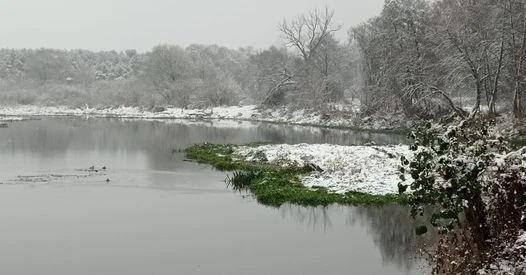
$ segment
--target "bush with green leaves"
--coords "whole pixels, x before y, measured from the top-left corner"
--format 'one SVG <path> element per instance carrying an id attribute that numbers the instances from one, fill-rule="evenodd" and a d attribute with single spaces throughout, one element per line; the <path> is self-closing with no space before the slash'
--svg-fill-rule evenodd
<path id="1" fill-rule="evenodd" d="M 412 182 L 409 186 L 400 182 L 399 189 L 401 193 L 405 192 L 409 187 L 412 192 L 410 197 L 413 216 L 422 215 L 426 205 L 439 205 L 441 210 L 431 215 L 431 224 L 440 228 L 441 232 L 446 232 L 460 223 L 459 214 L 470 209 L 484 216 L 484 210 L 481 206 L 481 195 L 483 187 L 480 180 L 482 173 L 490 164 L 494 157 L 487 136 L 487 125 L 464 121 L 458 125 L 450 126 L 443 134 L 439 134 L 440 130 L 428 124 L 416 132 L 411 133 L 411 137 L 414 141 L 410 148 L 414 153 L 414 158 L 410 160 L 404 157 L 401 158 L 402 166 L 400 170 L 402 180 L 406 180 L 407 175 L 411 176 Z"/>
<path id="2" fill-rule="evenodd" d="M 401 157 L 400 177 L 402 181 L 399 185 L 399 193 L 408 193 L 412 216 L 423 216 L 425 211 L 431 211 L 429 223 L 438 229 L 443 236 L 437 251 L 438 273 L 464 272 L 468 270 L 475 270 L 491 262 L 493 256 L 499 254 L 499 247 L 505 246 L 514 241 L 521 230 L 521 218 L 526 200 L 526 148 L 514 152 L 502 137 L 490 138 L 488 123 L 481 119 L 469 119 L 445 129 L 428 124 L 411 134 L 412 141 L 411 150 L 415 153 L 412 158 Z M 417 233 L 422 234 L 427 232 L 427 226 L 417 227 Z"/>

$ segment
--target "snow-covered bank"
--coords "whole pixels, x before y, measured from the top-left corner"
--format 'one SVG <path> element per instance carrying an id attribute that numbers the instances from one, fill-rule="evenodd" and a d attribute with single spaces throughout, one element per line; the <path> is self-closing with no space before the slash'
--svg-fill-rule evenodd
<path id="1" fill-rule="evenodd" d="M 134 118 L 155 119 L 197 119 L 201 118 L 222 119 L 247 118 L 251 116 L 255 108 L 252 106 L 217 108 L 198 110 L 193 110 L 178 108 L 166 108 L 157 112 L 145 110 L 138 107 L 127 107 L 107 108 L 103 109 L 91 108 L 87 106 L 84 108 L 70 108 L 62 106 L 50 106 L 19 105 L 15 106 L 0 106 L 0 116 L 81 116 L 104 117 Z"/>
<path id="2" fill-rule="evenodd" d="M 398 193 L 399 174 L 398 169 L 401 155 L 409 156 L 411 152 L 407 146 L 344 146 L 324 144 L 300 144 L 294 145 L 281 144 L 277 145 L 265 145 L 256 147 L 246 146 L 238 147 L 233 153 L 249 161 L 266 162 L 281 165 L 294 165 L 299 167 L 309 164 L 319 167 L 321 171 L 313 172 L 302 177 L 302 183 L 308 187 L 324 187 L 333 192 L 342 193 L 353 191 L 377 195 L 394 194 Z"/>
<path id="3" fill-rule="evenodd" d="M 268 109 L 261 109 L 254 105 L 240 106 L 218 107 L 203 109 L 185 109 L 172 107 L 162 108 L 157 111 L 146 110 L 138 107 L 123 107 L 99 109 L 87 107 L 81 108 L 71 108 L 58 106 L 50 107 L 27 105 L 18 105 L 16 106 L 0 106 L 0 116 L 20 117 L 27 116 L 77 116 L 100 117 L 132 118 L 137 119 L 185 119 L 204 120 L 209 119 L 214 120 L 218 119 L 225 120 L 237 120 L 294 124 L 333 127 L 353 127 L 378 130 L 383 129 L 394 129 L 406 127 L 401 118 L 394 118 L 370 117 L 360 118 L 357 114 L 356 110 L 352 106 L 346 107 L 335 107 L 329 111 L 299 110 L 295 110 L 286 108 Z"/>
<path id="4" fill-rule="evenodd" d="M 9 122 L 22 121 L 27 119 L 23 117 L 9 116 L 0 116 L 0 122 Z"/>

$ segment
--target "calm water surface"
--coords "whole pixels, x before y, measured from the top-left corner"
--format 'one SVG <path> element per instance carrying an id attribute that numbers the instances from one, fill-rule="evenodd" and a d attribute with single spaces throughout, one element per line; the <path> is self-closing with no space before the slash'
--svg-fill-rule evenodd
<path id="1" fill-rule="evenodd" d="M 249 195 L 232 192 L 225 187 L 225 174 L 205 166 L 186 161 L 180 149 L 197 142 L 238 143 L 266 140 L 291 143 L 307 142 L 314 143 L 359 144 L 374 141 L 380 144 L 405 143 L 404 137 L 336 130 L 245 123 L 230 126 L 205 123 L 186 125 L 177 122 L 129 121 L 100 119 L 46 118 L 42 120 L 14 123 L 0 130 L 0 224 L 0 274 L 394 274 L 421 274 L 425 271 L 415 251 L 426 242 L 413 236 L 414 224 L 403 207 L 347 207 L 309 208 L 286 205 L 278 209 L 258 205 Z M 106 165 L 107 171 L 92 172 L 87 168 L 93 165 L 98 169 Z"/>

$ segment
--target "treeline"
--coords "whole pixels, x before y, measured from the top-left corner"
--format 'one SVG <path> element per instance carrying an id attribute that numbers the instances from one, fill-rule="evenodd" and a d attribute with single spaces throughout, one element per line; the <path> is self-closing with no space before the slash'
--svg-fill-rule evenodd
<path id="1" fill-rule="evenodd" d="M 484 106 L 494 114 L 501 105 L 501 110 L 512 110 L 516 118 L 524 114 L 524 105 L 526 42 L 526 0 L 443 0 L 437 1 L 415 0 L 391 0 L 386 2 L 381 15 L 351 30 L 352 39 L 362 54 L 365 92 L 365 105 L 371 113 L 379 108 L 400 109 L 408 116 L 412 116 L 440 112 L 436 107 L 447 106 L 462 116 L 471 115 L 459 108 L 464 105 L 460 98 L 471 98 L 470 114 L 476 114 Z"/>
<path id="2" fill-rule="evenodd" d="M 51 49 L 23 50 L 0 50 L 0 71 L 1 99 L 3 104 L 25 104 L 81 106 L 109 107 L 122 105 L 131 106 L 153 107 L 170 105 L 188 107 L 190 103 L 197 105 L 211 105 L 236 104 L 247 96 L 243 94 L 243 90 L 249 90 L 246 82 L 249 62 L 249 54 L 243 50 L 236 51 L 216 46 L 205 46 L 193 45 L 185 49 L 175 46 L 161 45 L 146 53 L 138 53 L 134 49 L 123 52 L 94 52 L 83 50 L 55 50 Z"/>
<path id="3" fill-rule="evenodd" d="M 134 49 L 123 52 L 93 52 L 81 50 L 0 50 L 0 100 L 5 104 L 11 103 L 109 107 L 119 105 L 152 107 L 168 105 L 191 108 L 223 105 L 258 104 L 269 106 L 292 105 L 308 108 L 320 108 L 331 103 L 348 103 L 360 99 L 362 113 L 369 114 L 381 112 L 386 114 L 401 113 L 409 117 L 427 118 L 454 112 L 463 117 L 478 113 L 483 108 L 495 113 L 499 110 L 512 110 L 516 117 L 521 117 L 524 112 L 526 41 L 526 0 L 386 0 L 383 10 L 379 16 L 349 30 L 347 41 L 338 41 L 333 34 L 341 28 L 333 20 L 333 10 L 316 10 L 282 22 L 279 26 L 284 46 L 258 50 L 244 48 L 235 50 L 217 46 L 192 45 L 186 48 L 169 45 L 160 45 L 145 53 L 137 53 Z"/>
<path id="4" fill-rule="evenodd" d="M 357 95 L 358 88 L 352 78 L 356 73 L 350 63 L 357 59 L 358 53 L 347 43 L 341 43 L 332 36 L 338 28 L 331 23 L 333 11 L 323 10 L 300 16 L 289 22 L 284 21 L 280 26 L 289 47 L 274 47 L 256 51 L 252 48 L 230 49 L 218 46 L 192 45 L 186 48 L 172 45 L 160 45 L 145 53 L 129 50 L 122 52 L 94 52 L 83 50 L 24 49 L 20 50 L 6 49 L 0 50 L 0 99 L 3 104 L 26 104 L 107 107 L 122 105 L 152 108 L 170 105 L 187 108 L 201 108 L 210 106 L 248 104 L 261 104 L 271 106 L 292 104 L 304 107 L 315 107 L 325 103 L 342 101 L 353 91 Z"/>
<path id="5" fill-rule="evenodd" d="M 285 104 L 294 102 L 292 89 L 285 90 L 284 87 L 296 85 L 294 74 L 301 65 L 302 60 L 286 49 L 273 47 L 257 52 L 250 48 L 233 50 L 218 46 L 192 45 L 186 48 L 169 45 L 160 45 L 153 48 L 151 52 L 137 53 L 134 49 L 123 52 L 94 52 L 83 50 L 25 49 L 21 50 L 7 49 L 0 50 L 0 99 L 3 104 L 24 104 L 86 106 L 109 107 L 118 105 L 151 107 L 171 105 L 173 106 L 199 108 L 210 106 L 265 103 L 273 105 Z M 330 90 L 334 100 L 343 98 L 343 85 L 334 80 Z M 318 103 L 322 99 L 314 98 L 310 105 Z M 311 85 L 321 85 L 319 82 Z M 326 67 L 332 69 L 332 65 Z"/>

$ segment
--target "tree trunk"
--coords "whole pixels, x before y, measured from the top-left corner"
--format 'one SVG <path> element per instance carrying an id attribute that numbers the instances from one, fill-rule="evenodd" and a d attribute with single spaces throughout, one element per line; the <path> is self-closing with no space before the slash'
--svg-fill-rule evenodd
<path id="1" fill-rule="evenodd" d="M 526 19 L 524 19 L 523 29 L 522 33 L 523 37 L 522 38 L 522 45 L 519 54 L 520 54 L 519 59 L 517 66 L 515 78 L 514 96 L 513 105 L 513 111 L 516 118 L 520 117 L 522 115 L 521 98 L 521 94 L 520 87 L 522 75 L 522 67 L 524 59 L 526 44 Z"/>
<path id="2" fill-rule="evenodd" d="M 475 115 L 479 113 L 480 109 L 482 94 L 482 85 L 481 81 L 478 76 L 479 75 L 475 75 L 476 83 L 475 82 L 476 88 L 476 101 L 474 107 L 473 106 L 471 117 L 475 117 Z"/>
<path id="3" fill-rule="evenodd" d="M 503 57 L 504 55 L 504 37 L 501 37 L 500 53 L 499 56 L 498 66 L 494 81 L 493 90 L 491 94 L 491 99 L 489 105 L 489 110 L 490 114 L 495 115 L 496 113 L 496 107 L 495 109 L 496 101 L 496 97 L 497 95 L 499 78 L 501 73 Z"/>
<path id="4" fill-rule="evenodd" d="M 484 260 L 486 256 L 486 252 L 489 247 L 489 243 L 486 241 L 490 239 L 490 232 L 487 223 L 486 211 L 485 210 L 480 191 L 477 191 L 473 196 L 469 206 L 468 207 L 465 212 L 466 216 L 466 220 L 469 225 L 472 235 L 475 246 L 477 250 L 475 252 L 475 256 L 480 257 L 480 260 Z"/>

